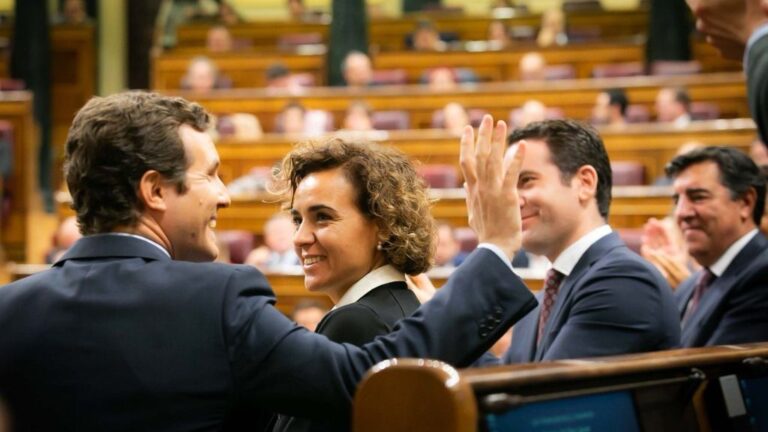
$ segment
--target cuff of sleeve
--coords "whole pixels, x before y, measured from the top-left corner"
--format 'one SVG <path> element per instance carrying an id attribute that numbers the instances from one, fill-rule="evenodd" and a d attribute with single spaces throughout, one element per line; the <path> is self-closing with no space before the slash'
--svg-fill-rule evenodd
<path id="1" fill-rule="evenodd" d="M 495 253 L 509 268 L 514 274 L 514 270 L 512 266 L 505 253 L 497 246 L 491 243 L 481 243 L 476 247 L 480 248 L 484 248 L 489 250 Z"/>

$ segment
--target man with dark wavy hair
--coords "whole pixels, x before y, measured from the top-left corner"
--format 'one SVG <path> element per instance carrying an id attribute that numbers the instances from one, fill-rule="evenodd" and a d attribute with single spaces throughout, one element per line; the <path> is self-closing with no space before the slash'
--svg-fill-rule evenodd
<path id="1" fill-rule="evenodd" d="M 676 157 L 666 167 L 667 175 L 674 179 L 675 218 L 681 230 L 689 253 L 703 268 L 681 283 L 676 292 L 679 311 L 682 322 L 682 346 L 689 347 L 768 341 L 768 239 L 758 230 L 765 206 L 766 182 L 759 168 L 747 155 L 736 149 L 723 147 L 709 147 L 695 150 Z"/>
<path id="2" fill-rule="evenodd" d="M 490 347 L 535 301 L 521 280 L 512 273 L 509 260 L 519 245 L 519 217 L 515 195 L 505 192 L 499 179 L 514 183 L 520 160 L 506 171 L 502 166 L 504 132 L 491 133 L 491 122 L 488 118 L 478 140 L 463 144 L 473 224 L 485 246 L 471 255 L 443 288 L 395 331 L 359 348 L 334 343 L 291 322 L 274 308 L 275 297 L 263 275 L 252 267 L 211 263 L 219 252 L 214 232 L 218 211 L 229 205 L 229 196 L 218 175 L 219 157 L 206 129 L 208 116 L 198 104 L 150 93 L 126 93 L 90 100 L 75 117 L 66 144 L 65 175 L 81 231 L 85 234 L 51 269 L 0 288 L 0 387 L 9 406 L 16 431 L 66 431 L 263 430 L 274 412 L 323 419 L 346 418 L 356 385 L 370 366 L 392 357 L 432 357 L 464 367 Z"/>

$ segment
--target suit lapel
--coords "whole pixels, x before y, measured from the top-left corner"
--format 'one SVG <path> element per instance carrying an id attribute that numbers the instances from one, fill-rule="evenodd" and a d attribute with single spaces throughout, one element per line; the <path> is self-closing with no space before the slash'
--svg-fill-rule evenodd
<path id="1" fill-rule="evenodd" d="M 613 249 L 624 246 L 624 244 L 616 233 L 613 232 L 601 238 L 590 247 L 581 257 L 572 271 L 563 281 L 558 291 L 558 294 L 547 322 L 545 326 L 545 330 L 540 344 L 536 349 L 534 360 L 539 361 L 543 358 L 556 334 L 552 331 L 561 328 L 563 323 L 568 318 L 561 316 L 565 313 L 566 305 L 570 305 L 570 299 L 579 286 L 578 282 L 591 266 L 602 257 L 608 254 Z"/>
<path id="2" fill-rule="evenodd" d="M 743 273 L 760 253 L 768 246 L 768 240 L 759 232 L 736 256 L 720 277 L 716 278 L 703 294 L 698 306 L 691 316 L 684 324 L 681 337 L 683 346 L 695 346 L 704 345 L 716 327 L 720 317 L 722 308 L 730 291 L 734 289 Z M 698 280 L 700 272 L 697 272 L 694 280 Z"/>

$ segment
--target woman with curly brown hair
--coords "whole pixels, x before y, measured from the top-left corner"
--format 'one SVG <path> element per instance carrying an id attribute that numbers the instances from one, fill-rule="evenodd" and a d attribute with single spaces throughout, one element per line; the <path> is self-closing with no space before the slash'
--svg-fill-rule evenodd
<path id="1" fill-rule="evenodd" d="M 374 144 L 331 139 L 325 142 L 310 142 L 301 144 L 288 154 L 275 174 L 276 191 L 290 198 L 289 207 L 296 226 L 294 245 L 305 274 L 305 285 L 308 290 L 327 294 L 336 305 L 319 323 L 316 331 L 334 341 L 363 345 L 376 337 L 390 332 L 397 322 L 413 313 L 419 307 L 419 301 L 406 284 L 406 275 L 415 275 L 429 270 L 435 247 L 435 226 L 425 185 L 407 156 L 395 150 Z M 274 431 L 310 430 L 319 426 L 303 419 L 279 416 Z M 333 425 L 332 430 L 345 429 L 344 425 Z"/>

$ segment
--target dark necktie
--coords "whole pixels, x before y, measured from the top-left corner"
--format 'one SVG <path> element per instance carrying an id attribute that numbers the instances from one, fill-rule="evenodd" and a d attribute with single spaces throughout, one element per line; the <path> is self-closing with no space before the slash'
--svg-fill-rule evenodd
<path id="1" fill-rule="evenodd" d="M 565 275 L 554 269 L 550 269 L 547 274 L 544 283 L 544 294 L 541 306 L 538 326 L 537 345 L 538 345 L 542 337 L 546 323 L 557 296 L 560 285 Z"/>
<path id="2" fill-rule="evenodd" d="M 693 293 L 687 305 L 682 321 L 684 323 L 693 315 L 696 310 L 705 291 L 716 277 L 708 268 L 704 268 L 694 288 Z"/>

